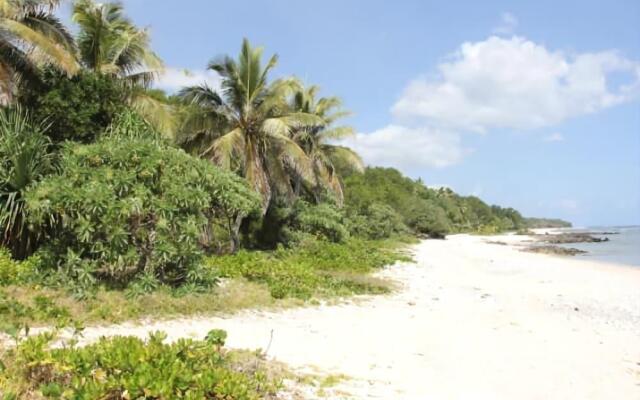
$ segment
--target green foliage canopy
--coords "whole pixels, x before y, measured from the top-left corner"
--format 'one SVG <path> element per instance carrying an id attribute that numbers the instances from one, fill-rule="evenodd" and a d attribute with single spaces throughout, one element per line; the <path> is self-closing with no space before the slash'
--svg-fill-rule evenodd
<path id="1" fill-rule="evenodd" d="M 65 140 L 70 140 L 87 143 L 96 139 L 111 123 L 114 117 L 126 109 L 127 90 L 120 84 L 109 77 L 86 71 L 80 73 L 70 78 L 52 69 L 48 69 L 43 72 L 40 84 L 30 86 L 22 91 L 19 100 L 31 112 L 34 119 L 50 125 L 47 133 L 54 142 L 61 142 Z"/>
<path id="2" fill-rule="evenodd" d="M 224 227 L 237 216 L 251 213 L 259 205 L 259 199 L 239 177 L 216 168 L 209 162 L 191 157 L 183 151 L 163 144 L 155 139 L 133 138 L 111 134 L 90 145 L 66 144 L 61 153 L 60 174 L 48 177 L 26 194 L 30 223 L 48 230 L 46 248 L 60 268 L 83 287 L 92 285 L 98 278 L 116 284 L 126 284 L 137 279 L 143 279 L 149 289 L 153 289 L 155 282 L 177 285 L 187 282 L 196 284 L 206 278 L 199 269 L 203 245 L 220 238 L 211 237 L 207 228 L 216 225 Z"/>

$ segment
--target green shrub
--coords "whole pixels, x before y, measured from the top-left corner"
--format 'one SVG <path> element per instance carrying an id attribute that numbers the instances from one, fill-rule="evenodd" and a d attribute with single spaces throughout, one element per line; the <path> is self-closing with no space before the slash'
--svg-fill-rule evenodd
<path id="1" fill-rule="evenodd" d="M 19 274 L 20 264 L 11 258 L 10 252 L 3 248 L 0 248 L 0 285 L 6 285 L 15 283 Z"/>
<path id="2" fill-rule="evenodd" d="M 391 207 L 385 204 L 377 203 L 373 203 L 361 211 L 350 216 L 350 231 L 355 236 L 372 240 L 389 238 L 395 235 L 409 233 L 409 230 L 402 220 L 402 217 Z"/>
<path id="3" fill-rule="evenodd" d="M 447 233 L 451 231 L 450 223 L 444 210 L 441 208 L 429 203 L 423 202 L 425 203 L 417 203 L 409 220 L 409 223 L 416 232 L 424 234 L 434 238 L 444 238 Z"/>
<path id="4" fill-rule="evenodd" d="M 6 368 L 0 368 L 0 392 L 4 393 L 6 398 L 27 396 L 35 398 L 112 399 L 207 399 L 252 400 L 274 397 L 281 387 L 279 379 L 268 375 L 264 368 L 254 366 L 250 371 L 234 365 L 233 353 L 220 348 L 220 341 L 181 339 L 174 343 L 164 343 L 166 336 L 163 332 L 155 332 L 146 341 L 133 337 L 103 337 L 96 343 L 83 347 L 66 346 L 62 348 L 49 348 L 54 335 L 43 334 L 26 339 L 2 361 Z"/>
<path id="5" fill-rule="evenodd" d="M 71 140 L 87 143 L 96 139 L 111 123 L 114 117 L 126 109 L 126 101 L 128 93 L 122 84 L 108 76 L 88 71 L 82 71 L 73 77 L 69 77 L 53 69 L 48 69 L 43 72 L 40 84 L 27 88 L 20 93 L 19 102 L 24 105 L 32 112 L 35 119 L 49 124 L 50 128 L 47 132 L 54 142 L 59 143 L 66 140 Z"/>
<path id="6" fill-rule="evenodd" d="M 344 224 L 344 217 L 338 208 L 331 204 L 325 203 L 314 205 L 301 201 L 296 201 L 292 215 L 292 220 L 289 224 L 290 230 L 311 234 L 318 238 L 328 240 L 332 242 L 343 242 L 349 237 L 349 233 Z"/>
<path id="7" fill-rule="evenodd" d="M 410 260 L 399 251 L 397 243 L 351 239 L 342 244 L 316 240 L 305 241 L 301 246 L 290 249 L 281 248 L 271 252 L 243 250 L 234 255 L 210 257 L 207 264 L 223 277 L 232 278 L 244 277 L 249 280 L 266 284 L 274 298 L 283 298 L 290 297 L 307 299 L 315 295 L 346 295 L 368 293 L 383 293 L 389 290 L 388 285 L 382 281 L 368 278 L 367 274 L 399 260 Z"/>
<path id="8" fill-rule="evenodd" d="M 311 204 L 301 199 L 299 199 L 292 204 L 288 204 L 281 201 L 274 201 L 268 209 L 266 215 L 245 222 L 247 226 L 245 233 L 245 247 L 275 248 L 279 245 L 284 245 L 288 247 L 296 246 L 308 240 L 320 239 L 335 242 L 343 242 L 349 238 L 349 233 L 346 219 L 343 212 L 334 205 L 329 203 Z"/>
<path id="9" fill-rule="evenodd" d="M 208 258 L 208 265 L 223 277 L 234 278 L 243 277 L 251 281 L 266 283 L 269 287 L 272 297 L 276 298 L 293 297 L 307 299 L 313 294 L 313 289 L 317 284 L 317 277 L 308 265 L 301 263 L 290 263 L 276 256 L 274 252 L 251 251 L 241 250 L 235 254 Z"/>
<path id="10" fill-rule="evenodd" d="M 70 310 L 63 305 L 59 305 L 49 296 L 38 294 L 35 295 L 27 301 L 16 299 L 0 290 L 0 331 L 15 333 L 22 327 L 27 326 L 34 321 L 52 323 L 57 326 L 62 325 L 66 325 L 72 321 L 72 316 Z"/>
<path id="11" fill-rule="evenodd" d="M 26 198 L 30 223 L 48 232 L 47 242 L 44 248 L 53 267 L 58 266 L 58 271 L 75 282 L 78 288 L 87 288 L 99 282 L 120 285 L 138 282 L 140 287 L 152 285 L 154 280 L 174 286 L 185 283 L 207 283 L 211 276 L 200 264 L 204 246 L 210 246 L 213 241 L 228 241 L 230 236 L 212 237 L 210 226 L 215 225 L 226 228 L 237 215 L 246 215 L 256 209 L 259 203 L 257 195 L 237 176 L 214 167 L 210 162 L 192 157 L 181 150 L 166 146 L 154 139 L 134 138 L 108 135 L 94 144 L 86 145 L 66 143 L 61 154 L 60 174 L 46 178 L 27 192 Z"/>
<path id="12" fill-rule="evenodd" d="M 21 284 L 27 283 L 34 280 L 37 275 L 37 271 L 40 264 L 39 257 L 34 256 L 22 261 L 17 261 L 12 258 L 10 252 L 6 249 L 0 247 L 0 286 L 4 285 Z"/>

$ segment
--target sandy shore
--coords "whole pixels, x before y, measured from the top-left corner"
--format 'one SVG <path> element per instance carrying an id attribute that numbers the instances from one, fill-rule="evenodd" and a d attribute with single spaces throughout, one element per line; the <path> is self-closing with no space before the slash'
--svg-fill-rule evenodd
<path id="1" fill-rule="evenodd" d="M 198 318 L 149 324 L 144 326 L 126 325 L 87 329 L 84 340 L 91 341 L 102 335 L 127 334 L 146 336 L 150 330 L 166 330 L 170 339 L 187 336 L 202 337 L 210 328 L 223 328 L 229 332 L 228 346 L 242 348 L 267 348 L 273 331 L 268 355 L 302 370 L 348 375 L 352 378 L 336 387 L 345 393 L 340 398 L 381 399 L 640 399 L 640 269 L 567 258 L 520 252 L 516 245 L 527 237 L 517 236 L 484 237 L 457 235 L 442 241 L 428 240 L 414 247 L 416 264 L 402 264 L 387 269 L 381 274 L 399 282 L 403 288 L 398 293 L 340 305 L 293 309 L 276 313 L 247 312 L 228 318 Z M 510 245 L 488 244 L 488 240 L 506 242 Z"/>

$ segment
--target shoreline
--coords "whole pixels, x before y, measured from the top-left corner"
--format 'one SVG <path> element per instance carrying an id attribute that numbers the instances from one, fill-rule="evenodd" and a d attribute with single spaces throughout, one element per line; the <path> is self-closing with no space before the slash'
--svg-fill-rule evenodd
<path id="1" fill-rule="evenodd" d="M 514 246 L 518 246 L 523 251 L 535 252 L 535 248 L 549 248 L 549 252 L 541 251 L 536 253 L 542 254 L 565 257 L 613 266 L 631 268 L 640 268 L 640 264 L 635 257 L 624 255 L 622 257 L 626 261 L 621 261 L 621 256 L 605 252 L 606 256 L 599 252 L 602 246 L 606 247 L 608 242 L 619 239 L 610 239 L 609 236 L 621 234 L 620 232 L 594 229 L 570 228 L 537 228 L 530 231 L 535 235 L 520 235 L 513 233 L 508 233 L 497 235 L 502 238 L 506 237 L 510 238 L 509 243 L 501 242 Z M 595 238 L 595 240 L 584 240 L 568 241 L 560 241 L 556 242 L 543 240 L 543 235 L 566 235 L 571 234 L 586 235 L 590 238 Z M 496 241 L 487 240 L 487 243 L 497 244 Z"/>
<path id="2" fill-rule="evenodd" d="M 146 337 L 150 331 L 164 330 L 172 341 L 182 337 L 200 337 L 211 328 L 226 329 L 229 334 L 229 348 L 266 349 L 268 357 L 289 364 L 295 371 L 349 376 L 323 393 L 333 393 L 330 398 L 360 399 L 377 398 L 417 399 L 566 399 L 640 398 L 640 268 L 571 258 L 521 252 L 516 246 L 528 237 L 512 235 L 487 236 L 453 235 L 444 240 L 426 240 L 412 247 L 416 263 L 387 267 L 376 275 L 398 282 L 399 290 L 391 294 L 358 298 L 336 305 L 324 305 L 275 311 L 246 311 L 223 317 L 200 317 L 160 321 L 143 325 L 131 323 L 111 326 L 87 327 L 81 343 L 92 342 L 105 335 L 131 335 Z M 306 398 L 322 397 L 307 387 Z M 488 244 L 486 240 L 505 241 L 507 245 Z"/>

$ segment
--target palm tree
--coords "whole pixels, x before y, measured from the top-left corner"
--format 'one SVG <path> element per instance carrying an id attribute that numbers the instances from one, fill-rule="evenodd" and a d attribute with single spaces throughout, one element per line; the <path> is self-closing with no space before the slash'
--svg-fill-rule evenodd
<path id="1" fill-rule="evenodd" d="M 189 126 L 198 125 L 201 129 L 191 131 L 182 142 L 188 144 L 198 140 L 202 149 L 201 155 L 209 158 L 222 167 L 238 171 L 262 197 L 264 214 L 274 194 L 290 198 L 293 194 L 291 183 L 293 173 L 310 182 L 314 181 L 311 163 L 304 151 L 290 136 L 293 130 L 306 126 L 312 126 L 323 122 L 319 117 L 303 112 L 291 111 L 287 100 L 294 91 L 301 89 L 298 80 L 292 78 L 277 80 L 269 84 L 267 76 L 277 63 L 277 56 L 272 56 L 265 66 L 261 65 L 263 48 L 252 48 L 248 40 L 244 39 L 238 60 L 227 57 L 210 62 L 208 68 L 218 73 L 222 80 L 222 96 L 205 85 L 184 88 L 179 94 L 186 102 L 199 108 L 195 121 L 191 118 Z M 217 129 L 223 129 L 221 134 Z"/>
<path id="2" fill-rule="evenodd" d="M 79 25 L 80 29 L 77 40 L 80 58 L 83 65 L 92 71 L 117 77 L 134 84 L 139 83 L 145 85 L 152 82 L 154 78 L 164 68 L 161 60 L 150 48 L 150 36 L 148 30 L 136 27 L 130 19 L 125 16 L 123 6 L 119 3 L 96 3 L 92 0 L 79 0 L 74 3 L 72 17 L 73 21 Z"/>
<path id="3" fill-rule="evenodd" d="M 305 152 L 312 162 L 313 170 L 317 184 L 312 190 L 317 202 L 322 185 L 330 190 L 340 206 L 343 201 L 343 189 L 335 165 L 339 165 L 361 172 L 365 169 L 362 160 L 357 153 L 347 147 L 331 144 L 331 140 L 339 140 L 354 134 L 353 128 L 346 126 L 333 126 L 336 121 L 350 114 L 341 109 L 341 100 L 336 97 L 325 97 L 317 99 L 318 86 L 311 86 L 297 91 L 293 97 L 291 107 L 296 112 L 314 115 L 321 119 L 324 123 L 301 127 L 292 131 L 292 138 Z M 296 180 L 296 191 L 300 191 L 301 181 Z"/>
<path id="4" fill-rule="evenodd" d="M 77 72 L 79 67 L 74 54 L 75 50 L 73 38 L 53 12 L 59 4 L 59 0 L 0 0 L 0 102 L 6 104 L 11 100 L 20 82 L 36 79 L 39 66 L 50 64 L 71 75 Z"/>
<path id="5" fill-rule="evenodd" d="M 139 28 L 125 15 L 122 4 L 114 2 L 110 3 L 97 3 L 92 0 L 78 0 L 74 3 L 72 18 L 80 27 L 77 41 L 80 60 L 84 67 L 96 73 L 113 76 L 131 89 L 130 103 L 149 122 L 163 133 L 171 134 L 174 128 L 173 112 L 170 106 L 148 92 L 151 83 L 164 69 L 163 62 L 150 46 L 150 35 L 148 30 Z"/>

